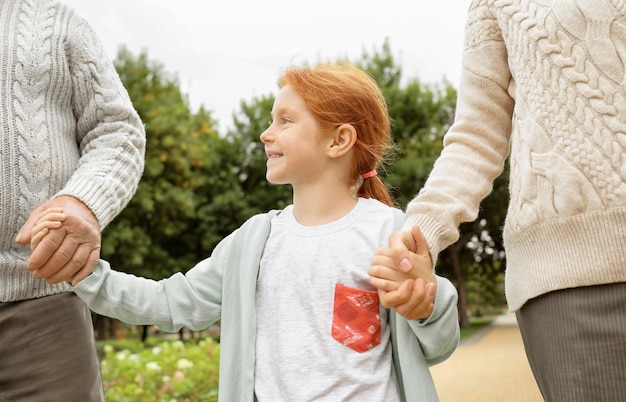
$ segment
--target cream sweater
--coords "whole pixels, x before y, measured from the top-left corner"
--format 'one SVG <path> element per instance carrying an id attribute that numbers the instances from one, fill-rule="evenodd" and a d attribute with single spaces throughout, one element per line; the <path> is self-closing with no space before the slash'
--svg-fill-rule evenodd
<path id="1" fill-rule="evenodd" d="M 501 173 L 505 159 L 510 150 L 510 201 L 504 232 L 506 255 L 506 293 L 510 310 L 515 311 L 531 298 L 557 289 L 626 281 L 626 91 L 625 72 L 626 50 L 626 3 L 622 0 L 474 0 L 469 9 L 462 71 L 455 122 L 444 139 L 445 146 L 424 187 L 408 207 L 405 229 L 417 222 L 426 236 L 433 256 L 458 239 L 458 224 L 476 219 L 480 201 L 490 193 L 493 180 Z"/>
<path id="2" fill-rule="evenodd" d="M 71 195 L 83 201 L 94 213 L 102 227 L 106 226 L 126 205 L 134 193 L 142 172 L 145 143 L 144 128 L 113 66 L 91 28 L 71 10 L 56 1 L 18 0 L 2 0 L 0 4 L 0 149 L 0 302 L 28 299 L 71 290 L 68 284 L 50 286 L 43 280 L 34 280 L 24 267 L 31 251 L 29 247 L 16 245 L 15 237 L 32 210 L 57 195 Z"/>

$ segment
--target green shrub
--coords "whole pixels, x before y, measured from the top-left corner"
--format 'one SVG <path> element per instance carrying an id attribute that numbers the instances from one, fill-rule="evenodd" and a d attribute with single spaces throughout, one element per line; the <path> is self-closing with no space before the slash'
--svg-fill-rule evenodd
<path id="1" fill-rule="evenodd" d="M 101 367 L 106 398 L 107 402 L 217 402 L 219 367 L 219 344 L 210 338 L 205 338 L 196 343 L 178 341 L 163 341 L 154 346 L 144 346 L 139 342 L 125 344 L 128 348 L 120 349 L 115 347 L 116 342 L 102 345 Z"/>

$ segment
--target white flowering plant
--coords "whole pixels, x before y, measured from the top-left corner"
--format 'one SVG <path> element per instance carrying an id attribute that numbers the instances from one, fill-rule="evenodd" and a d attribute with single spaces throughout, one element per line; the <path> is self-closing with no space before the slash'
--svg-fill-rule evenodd
<path id="1" fill-rule="evenodd" d="M 198 341 L 164 340 L 157 344 L 143 344 L 139 341 L 132 343 L 124 342 L 122 347 L 114 342 L 101 345 L 101 364 L 106 400 L 112 402 L 216 402 L 218 391 L 219 361 L 219 344 L 211 338 L 204 338 Z"/>

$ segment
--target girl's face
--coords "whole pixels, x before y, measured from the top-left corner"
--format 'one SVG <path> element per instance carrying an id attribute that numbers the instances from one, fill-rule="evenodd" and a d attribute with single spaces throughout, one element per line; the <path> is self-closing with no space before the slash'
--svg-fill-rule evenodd
<path id="1" fill-rule="evenodd" d="M 304 100 L 291 86 L 285 85 L 279 92 L 276 98 L 271 112 L 272 122 L 268 128 L 259 136 L 265 147 L 265 151 L 268 158 L 266 177 L 269 182 L 275 184 L 289 184 L 294 185 L 310 183 L 319 177 L 325 160 L 325 146 L 328 141 L 324 141 L 318 122 L 309 109 Z"/>

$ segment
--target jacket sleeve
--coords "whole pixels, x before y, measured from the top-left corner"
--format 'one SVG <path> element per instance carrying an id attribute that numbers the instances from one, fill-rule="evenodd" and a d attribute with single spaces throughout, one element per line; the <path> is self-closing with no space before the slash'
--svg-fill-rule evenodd
<path id="1" fill-rule="evenodd" d="M 435 163 L 424 186 L 407 207 L 404 229 L 410 229 L 414 224 L 418 224 L 427 241 L 434 263 L 440 252 L 458 239 L 460 223 L 476 220 L 480 202 L 491 192 L 494 180 L 502 173 L 509 149 L 514 101 L 510 93 L 514 87 L 508 61 L 507 49 L 497 20 L 492 14 L 487 1 L 472 1 L 468 16 L 461 78 L 459 89 L 454 123 L 444 137 L 444 148 Z"/>
<path id="2" fill-rule="evenodd" d="M 101 260 L 92 274 L 74 286 L 74 292 L 88 304 L 89 308 L 99 314 L 115 318 L 130 324 L 153 324 L 165 331 L 174 332 L 183 327 L 200 331 L 220 319 L 222 310 L 222 289 L 224 269 L 228 262 L 228 255 L 236 248 L 236 231 L 219 243 L 210 257 L 200 262 L 185 274 L 177 273 L 168 278 L 158 281 L 152 280 L 113 270 L 106 261 Z"/>
<path id="3" fill-rule="evenodd" d="M 423 355 L 429 365 L 433 365 L 441 362 L 445 360 L 455 351 L 460 339 L 460 330 L 458 320 L 458 313 L 457 304 L 458 294 L 453 284 L 447 279 L 440 276 L 436 276 L 437 282 L 437 292 L 434 305 L 435 307 L 433 312 L 427 320 L 413 320 L 409 321 L 399 315 L 396 320 L 407 322 L 414 335 L 419 343 Z"/>
<path id="4" fill-rule="evenodd" d="M 125 207 L 135 193 L 143 171 L 146 138 L 144 127 L 116 70 L 95 33 L 84 19 L 75 14 L 70 24 L 65 46 L 67 66 L 72 82 L 72 106 L 76 119 L 76 141 L 79 146 L 80 159 L 75 171 L 63 189 L 55 195 L 70 195 L 80 200 L 91 209 L 103 229 Z"/>

